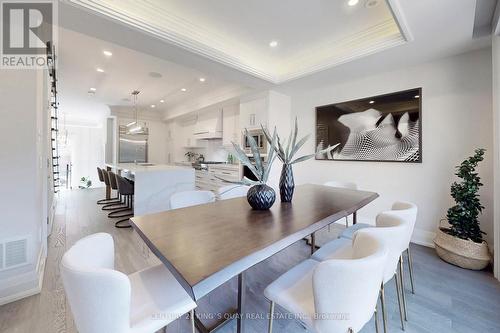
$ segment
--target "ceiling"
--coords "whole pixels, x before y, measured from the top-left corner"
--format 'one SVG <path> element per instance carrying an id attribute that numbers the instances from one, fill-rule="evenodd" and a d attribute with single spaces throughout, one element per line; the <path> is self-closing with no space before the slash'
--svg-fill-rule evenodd
<path id="1" fill-rule="evenodd" d="M 105 108 L 109 112 L 107 105 L 128 105 L 125 100 L 133 89 L 141 90 L 139 101 L 146 110 L 153 103 L 158 111 L 167 111 L 165 119 L 235 97 L 245 91 L 273 89 L 286 93 L 293 93 L 331 85 L 392 70 L 489 46 L 492 41 L 488 32 L 498 19 L 499 5 L 495 16 L 490 13 L 497 0 L 383 0 L 374 8 L 365 8 L 366 0 L 360 0 L 357 6 L 349 7 L 346 0 L 323 1 L 277 0 L 270 1 L 182 0 L 72 0 L 72 4 L 59 2 L 59 22 L 61 26 L 59 67 L 64 101 L 73 105 L 68 111 L 80 110 L 82 114 Z M 185 46 L 186 39 L 184 35 L 162 30 L 157 25 L 171 23 L 196 27 L 188 32 L 206 44 L 194 43 L 193 50 Z M 133 19 L 123 14 L 124 10 L 130 10 L 138 3 L 144 5 L 129 15 L 142 15 L 147 12 L 158 21 Z M 105 49 L 112 49 L 113 57 L 107 60 L 101 52 Z M 337 61 L 322 63 L 322 56 L 330 55 Z M 358 48 L 364 41 L 375 43 L 371 48 Z M 151 72 L 159 72 L 163 77 L 158 79 L 147 76 Z M 86 93 L 91 86 L 98 89 L 93 97 Z M 383 33 L 378 35 L 373 28 L 381 23 Z M 279 41 L 276 48 L 268 47 L 271 40 Z M 343 49 L 343 54 L 327 47 L 332 46 Z M 106 73 L 96 73 L 96 67 L 102 67 Z M 296 79 L 285 73 L 295 73 L 301 77 Z M 207 79 L 205 83 L 198 82 L 201 76 Z M 289 59 L 301 59 L 296 65 Z M 180 91 L 184 86 L 188 89 L 187 93 Z M 350 38 L 351 43 L 341 44 Z M 211 35 L 221 37 L 211 40 Z M 310 59 L 317 65 L 311 67 Z"/>
<path id="2" fill-rule="evenodd" d="M 219 94 L 223 92 L 244 89 L 241 85 L 229 82 L 218 77 L 212 77 L 200 71 L 170 62 L 111 43 L 60 27 L 59 31 L 58 70 L 61 109 L 66 111 L 75 117 L 101 117 L 109 113 L 109 106 L 133 106 L 131 92 L 139 89 L 138 104 L 141 109 L 153 112 L 161 112 L 182 105 L 210 94 Z M 111 56 L 104 55 L 104 51 L 112 52 Z"/>
<path id="3" fill-rule="evenodd" d="M 73 3 L 188 50 L 273 83 L 279 83 L 313 73 L 376 52 L 403 44 L 412 37 L 399 10 L 398 0 L 359 0 L 356 5 L 348 6 L 348 0 L 272 0 L 259 0 L 245 1 L 223 0 L 212 1 L 200 0 L 142 0 L 72 0 Z M 274 47 L 269 46 L 272 41 L 278 44 Z"/>

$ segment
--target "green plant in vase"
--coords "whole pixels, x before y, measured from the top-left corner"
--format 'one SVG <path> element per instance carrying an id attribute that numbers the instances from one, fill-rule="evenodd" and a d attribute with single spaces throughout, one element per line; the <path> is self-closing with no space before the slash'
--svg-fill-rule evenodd
<path id="1" fill-rule="evenodd" d="M 446 219 L 449 225 L 438 228 L 434 241 L 437 254 L 444 260 L 452 264 L 465 268 L 478 270 L 486 267 L 491 260 L 487 244 L 483 239 L 484 232 L 481 231 L 478 219 L 484 208 L 481 203 L 478 191 L 482 185 L 481 180 L 476 170 L 479 162 L 483 161 L 485 149 L 476 149 L 474 155 L 469 157 L 456 167 L 456 171 L 455 175 L 463 180 L 460 182 L 454 182 L 451 186 L 451 195 L 454 199 L 456 204 L 448 210 Z"/>
<path id="2" fill-rule="evenodd" d="M 483 185 L 480 178 L 475 170 L 479 162 L 483 160 L 485 149 L 476 149 L 475 154 L 464 161 L 457 167 L 456 176 L 464 180 L 460 183 L 454 182 L 451 187 L 451 196 L 455 199 L 456 205 L 450 208 L 447 213 L 447 221 L 452 226 L 444 231 L 451 235 L 462 239 L 469 240 L 479 243 L 483 242 L 482 234 L 486 234 L 480 230 L 478 217 L 484 208 L 481 203 L 478 194 L 479 188 Z"/>
<path id="3" fill-rule="evenodd" d="M 83 189 L 90 188 L 92 186 L 92 182 L 90 178 L 91 177 L 82 177 L 81 176 L 80 181 L 79 189 Z"/>
<path id="4" fill-rule="evenodd" d="M 238 184 L 251 186 L 247 194 L 247 199 L 252 208 L 259 210 L 267 210 L 274 204 L 276 195 L 274 189 L 267 185 L 266 184 L 268 180 L 271 168 L 276 156 L 274 149 L 271 148 L 266 162 L 263 161 L 256 142 L 253 137 L 249 134 L 247 129 L 245 129 L 245 135 L 251 148 L 252 156 L 252 161 L 247 155 L 236 143 L 232 142 L 235 157 L 250 170 L 257 180 L 252 180 L 244 176 L 240 182 L 229 182 Z M 271 139 L 271 147 L 274 147 L 277 139 L 276 128 Z"/>
<path id="5" fill-rule="evenodd" d="M 327 148 L 322 150 L 317 150 L 316 153 L 302 156 L 297 158 L 295 156 L 302 146 L 306 143 L 310 136 L 310 133 L 297 141 L 298 131 L 298 122 L 296 117 L 295 119 L 295 123 L 288 138 L 282 143 L 280 137 L 276 134 L 277 137 L 276 144 L 272 144 L 272 139 L 267 129 L 262 126 L 262 129 L 268 142 L 271 143 L 271 149 L 274 148 L 278 157 L 283 164 L 279 184 L 281 202 L 291 202 L 292 200 L 295 186 L 292 167 L 294 164 L 308 160 L 319 154 L 323 154 L 328 153 L 337 147 L 339 144 Z"/>

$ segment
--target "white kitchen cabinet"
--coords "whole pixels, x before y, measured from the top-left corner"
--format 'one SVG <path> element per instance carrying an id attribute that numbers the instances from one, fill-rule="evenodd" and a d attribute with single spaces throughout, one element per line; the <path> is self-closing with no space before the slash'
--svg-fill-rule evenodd
<path id="1" fill-rule="evenodd" d="M 223 108 L 223 130 L 222 145 L 225 146 L 230 147 L 232 146 L 231 142 L 236 142 L 234 143 L 240 144 L 241 138 L 239 112 L 239 105 L 230 105 L 232 106 L 227 106 Z"/>
<path id="2" fill-rule="evenodd" d="M 195 185 L 197 190 L 207 190 L 212 191 L 216 193 L 219 188 L 231 184 L 223 180 L 232 181 L 237 181 L 241 180 L 241 173 L 239 165 L 210 165 L 207 170 L 195 170 Z"/>
<path id="3" fill-rule="evenodd" d="M 240 106 L 240 125 L 241 129 L 247 128 L 248 129 L 260 128 L 262 124 L 265 128 L 267 125 L 267 118 L 269 101 L 269 97 L 266 95 L 262 96 L 257 96 L 254 99 L 242 100 Z"/>

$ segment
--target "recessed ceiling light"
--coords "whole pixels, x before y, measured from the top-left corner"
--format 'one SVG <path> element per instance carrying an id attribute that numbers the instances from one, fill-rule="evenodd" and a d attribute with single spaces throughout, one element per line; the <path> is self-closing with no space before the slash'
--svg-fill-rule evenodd
<path id="1" fill-rule="evenodd" d="M 92 87 L 89 89 L 89 91 L 94 92 L 96 91 L 96 88 Z"/>
<path id="2" fill-rule="evenodd" d="M 358 4 L 359 0 L 349 0 L 348 3 L 349 6 L 354 6 Z"/>
<path id="3" fill-rule="evenodd" d="M 104 70 L 101 68 L 97 68 L 96 71 L 100 73 L 104 73 Z"/>
<path id="4" fill-rule="evenodd" d="M 186 92 L 188 90 L 186 88 L 182 88 L 181 90 L 182 92 Z"/>
<path id="5" fill-rule="evenodd" d="M 200 78 L 199 79 L 200 82 L 205 82 L 206 80 L 206 79 L 202 77 Z"/>
<path id="6" fill-rule="evenodd" d="M 373 104 L 376 102 L 373 100 L 371 100 L 370 99 L 369 104 Z"/>
<path id="7" fill-rule="evenodd" d="M 153 104 L 152 103 L 151 108 L 155 108 L 156 106 L 157 105 Z"/>
<path id="8" fill-rule="evenodd" d="M 273 48 L 278 46 L 278 42 L 274 40 L 270 42 L 269 45 L 269 46 Z"/>
<path id="9" fill-rule="evenodd" d="M 414 98 L 416 99 L 420 98 L 420 95 L 415 95 Z"/>
<path id="10" fill-rule="evenodd" d="M 160 100 L 160 103 L 164 103 L 165 102 L 162 98 L 162 100 Z"/>
<path id="11" fill-rule="evenodd" d="M 103 53 L 105 56 L 110 57 L 112 56 L 112 52 L 105 50 L 104 49 Z"/>

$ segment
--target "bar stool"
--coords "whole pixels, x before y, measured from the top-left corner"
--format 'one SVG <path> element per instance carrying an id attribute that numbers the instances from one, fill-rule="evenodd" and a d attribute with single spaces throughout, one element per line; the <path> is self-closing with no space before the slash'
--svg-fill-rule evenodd
<path id="1" fill-rule="evenodd" d="M 123 207 L 117 207 L 117 205 L 123 205 L 123 202 L 121 197 L 118 191 L 117 192 L 117 196 L 114 198 L 112 198 L 100 209 L 105 210 L 115 210 Z M 109 175 L 107 170 L 105 170 L 101 169 L 103 178 L 106 185 L 107 186 L 111 187 L 111 183 Z M 113 190 L 117 190 L 117 186 L 116 188 Z"/>
<path id="2" fill-rule="evenodd" d="M 116 222 L 115 223 L 115 227 L 120 228 L 130 228 L 129 219 L 128 217 L 132 217 L 133 215 L 133 206 L 134 186 L 134 182 L 127 179 L 119 175 L 115 174 L 116 184 L 117 182 L 118 191 L 120 195 L 126 197 L 127 206 L 130 213 L 123 215 L 119 217 L 127 217 Z"/>
<path id="3" fill-rule="evenodd" d="M 106 199 L 106 198 L 97 201 L 97 204 L 104 205 L 108 204 L 112 204 L 116 203 L 116 199 L 118 198 L 114 198 Z M 106 184 L 106 180 L 104 177 L 104 172 L 108 172 L 107 171 L 98 167 L 97 168 L 98 177 L 101 182 Z"/>
<path id="4" fill-rule="evenodd" d="M 123 214 L 123 212 L 130 211 L 131 209 L 130 199 L 129 196 L 123 196 L 123 204 L 119 206 L 115 207 L 117 208 L 108 214 L 108 218 L 116 218 L 129 216 L 131 214 L 127 213 Z M 108 171 L 108 175 L 110 183 L 112 189 L 117 191 L 120 198 L 122 196 L 118 190 L 118 186 L 116 178 L 116 174 L 110 171 Z"/>

